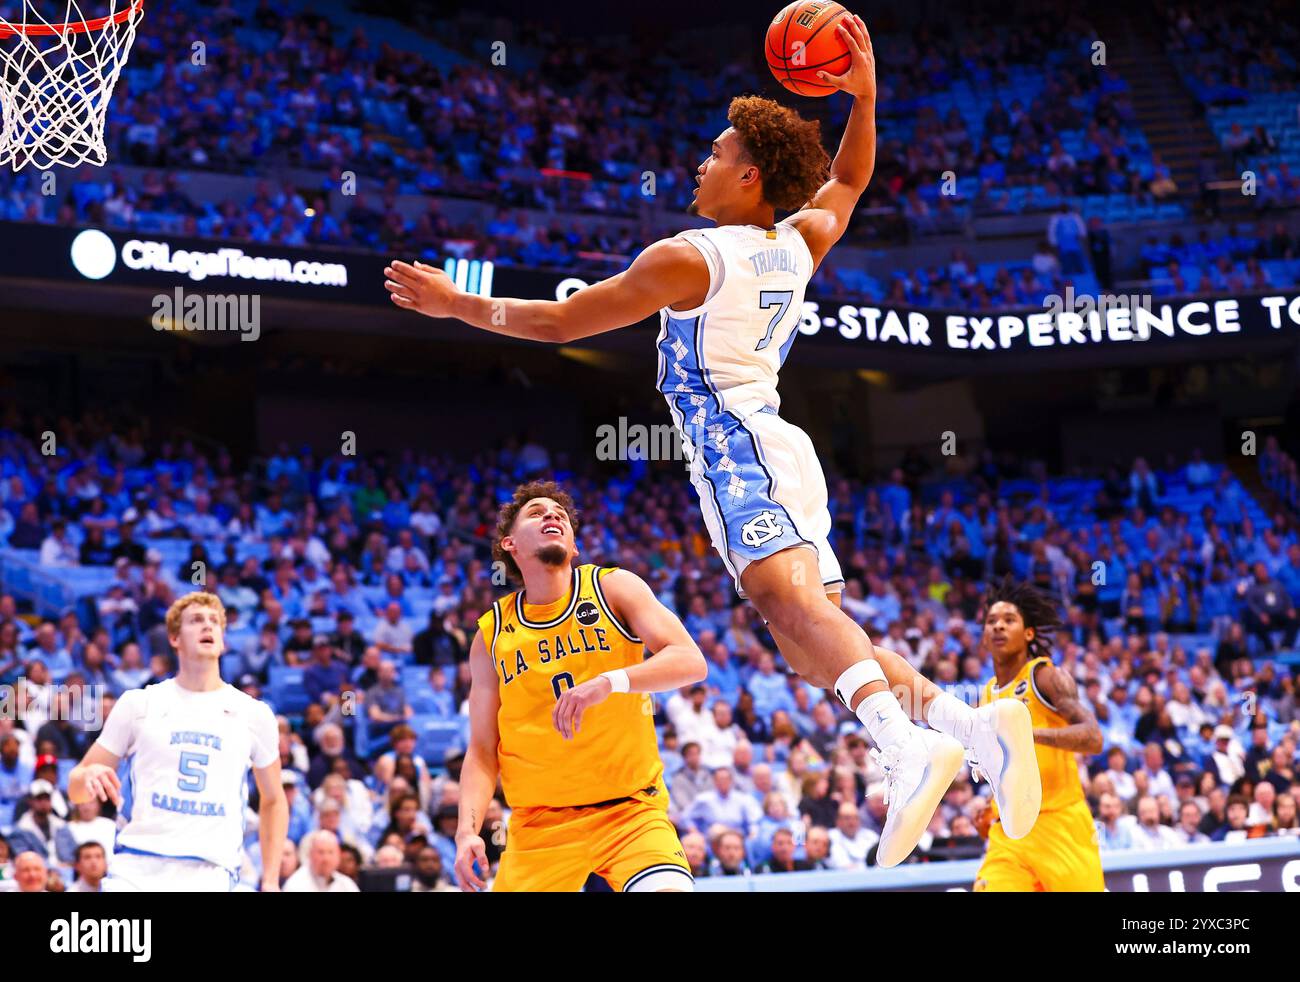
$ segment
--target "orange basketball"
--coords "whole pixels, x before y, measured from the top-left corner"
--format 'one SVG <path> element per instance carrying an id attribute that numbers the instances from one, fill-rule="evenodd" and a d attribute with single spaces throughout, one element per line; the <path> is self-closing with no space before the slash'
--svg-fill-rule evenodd
<path id="1" fill-rule="evenodd" d="M 829 0 L 797 0 L 781 10 L 768 28 L 765 45 L 765 54 L 768 66 L 778 81 L 791 92 L 807 96 L 825 96 L 837 90 L 817 77 L 820 70 L 836 76 L 847 71 L 851 63 L 851 55 L 846 44 L 837 33 L 835 26 L 842 18 L 852 16 L 840 3 Z"/>

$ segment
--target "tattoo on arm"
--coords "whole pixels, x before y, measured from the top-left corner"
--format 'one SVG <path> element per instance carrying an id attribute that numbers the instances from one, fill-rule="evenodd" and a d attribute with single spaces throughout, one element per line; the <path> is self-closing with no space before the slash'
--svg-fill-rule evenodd
<path id="1" fill-rule="evenodd" d="M 1103 741 L 1099 726 L 1091 711 L 1085 706 L 1079 697 L 1075 680 L 1067 673 L 1055 667 L 1044 664 L 1036 671 L 1035 682 L 1042 693 L 1070 725 L 1058 728 L 1035 728 L 1034 733 L 1035 742 L 1061 749 L 1091 754 L 1101 752 Z"/>

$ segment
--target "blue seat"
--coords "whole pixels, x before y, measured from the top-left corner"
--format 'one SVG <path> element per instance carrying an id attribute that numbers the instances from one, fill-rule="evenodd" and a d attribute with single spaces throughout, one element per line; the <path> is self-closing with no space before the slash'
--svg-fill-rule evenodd
<path id="1" fill-rule="evenodd" d="M 310 702 L 304 688 L 304 671 L 301 667 L 291 666 L 271 666 L 269 674 L 268 699 L 279 713 L 296 714 L 303 712 Z"/>
<path id="2" fill-rule="evenodd" d="M 414 714 L 422 716 L 436 716 L 433 698 L 433 690 L 425 684 L 419 688 L 414 690 L 407 690 L 408 701 Z"/>
<path id="3" fill-rule="evenodd" d="M 408 721 L 417 734 L 417 752 L 432 767 L 441 767 L 449 750 L 459 747 L 462 743 L 461 728 L 457 721 L 446 721 L 430 715 L 416 715 Z"/>

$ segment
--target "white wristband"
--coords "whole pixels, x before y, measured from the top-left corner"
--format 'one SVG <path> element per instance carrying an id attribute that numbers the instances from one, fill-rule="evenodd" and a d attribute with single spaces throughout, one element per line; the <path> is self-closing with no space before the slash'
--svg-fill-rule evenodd
<path id="1" fill-rule="evenodd" d="M 610 682 L 613 693 L 628 693 L 630 690 L 630 681 L 626 670 L 622 669 L 618 669 L 602 673 L 603 677 L 607 678 Z"/>

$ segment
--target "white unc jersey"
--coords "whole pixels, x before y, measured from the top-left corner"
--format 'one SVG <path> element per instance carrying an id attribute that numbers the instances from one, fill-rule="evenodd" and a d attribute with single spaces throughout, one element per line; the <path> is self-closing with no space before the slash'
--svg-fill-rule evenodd
<path id="1" fill-rule="evenodd" d="M 788 223 L 778 223 L 773 229 L 736 225 L 682 231 L 677 237 L 691 243 L 700 252 L 709 268 L 710 285 L 706 300 L 696 308 L 680 311 L 663 307 L 658 341 L 659 367 L 658 386 L 668 403 L 674 420 L 690 448 L 702 441 L 708 426 L 725 416 L 742 419 L 763 408 L 779 410 L 778 375 L 799 328 L 806 285 L 813 272 L 813 258 L 800 232 Z"/>
<path id="2" fill-rule="evenodd" d="M 118 835 L 117 852 L 200 860 L 237 872 L 241 863 L 249 767 L 267 767 L 279 757 L 279 731 L 270 707 L 229 685 L 207 692 L 189 691 L 172 679 L 124 693 L 107 719 L 97 743 L 128 763 L 127 826 Z"/>
<path id="3" fill-rule="evenodd" d="M 691 461 L 691 476 L 712 541 L 743 597 L 742 575 L 749 564 L 789 548 L 806 547 L 815 550 L 822 583 L 830 593 L 838 590 L 844 579 L 829 539 L 831 529 L 826 483 L 815 448 L 805 432 L 779 417 L 778 374 L 800 328 L 805 289 L 813 271 L 813 258 L 801 234 L 791 225 L 779 222 L 773 229 L 732 225 L 678 233 L 700 252 L 709 269 L 710 285 L 705 301 L 691 310 L 662 309 L 658 342 L 658 382 Z"/>

